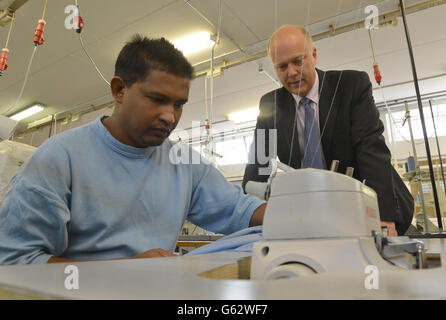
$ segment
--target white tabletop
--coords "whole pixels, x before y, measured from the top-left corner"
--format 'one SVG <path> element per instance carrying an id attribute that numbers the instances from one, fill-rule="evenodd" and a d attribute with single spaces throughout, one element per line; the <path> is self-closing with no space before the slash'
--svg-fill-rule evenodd
<path id="1" fill-rule="evenodd" d="M 79 289 L 67 290 L 65 286 L 66 273 L 65 268 L 68 264 L 0 266 L 0 287 L 4 285 L 25 289 L 59 298 L 74 299 L 158 299 L 205 300 L 236 299 L 258 300 L 281 299 L 446 299 L 446 268 L 418 270 L 382 271 L 379 275 L 379 290 L 366 289 L 364 283 L 366 275 L 361 269 L 356 273 L 324 273 L 292 279 L 286 279 L 265 281 L 243 280 L 220 280 L 203 278 L 198 274 L 218 267 L 235 263 L 240 259 L 250 255 L 246 253 L 226 252 L 194 256 L 91 262 L 75 263 L 79 271 Z M 440 245 L 440 239 L 428 241 L 437 248 L 444 250 L 445 245 Z"/>

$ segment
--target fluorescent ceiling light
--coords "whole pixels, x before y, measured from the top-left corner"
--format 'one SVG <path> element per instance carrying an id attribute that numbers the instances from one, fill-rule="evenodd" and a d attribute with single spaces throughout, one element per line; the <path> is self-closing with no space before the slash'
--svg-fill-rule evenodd
<path id="1" fill-rule="evenodd" d="M 41 106 L 39 105 L 35 105 L 33 106 L 28 108 L 8 118 L 10 118 L 14 120 L 19 121 L 37 113 L 45 109 Z"/>
<path id="2" fill-rule="evenodd" d="M 51 121 L 52 121 L 53 118 L 52 115 L 49 115 L 44 118 L 40 119 L 30 123 L 27 125 L 27 129 L 33 128 L 37 126 L 42 125 Z"/>
<path id="3" fill-rule="evenodd" d="M 173 41 L 174 46 L 179 50 L 182 51 L 185 56 L 190 55 L 194 53 L 211 47 L 214 45 L 215 41 L 211 39 L 211 34 L 208 32 L 199 32 L 189 36 L 185 37 L 175 41 Z"/>
<path id="4" fill-rule="evenodd" d="M 232 113 L 228 115 L 228 120 L 232 121 L 235 123 L 240 123 L 252 121 L 256 120 L 258 116 L 259 112 L 259 108 L 255 106 L 255 108 L 248 109 L 238 112 Z"/>

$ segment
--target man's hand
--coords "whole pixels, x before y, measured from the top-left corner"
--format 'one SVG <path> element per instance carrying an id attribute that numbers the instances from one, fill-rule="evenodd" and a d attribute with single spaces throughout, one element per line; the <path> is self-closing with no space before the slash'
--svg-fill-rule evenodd
<path id="1" fill-rule="evenodd" d="M 381 222 L 381 226 L 384 227 L 384 226 L 387 227 L 388 231 L 388 235 L 391 236 L 398 236 L 398 234 L 395 227 L 395 223 L 394 222 L 382 221 Z"/>
<path id="2" fill-rule="evenodd" d="M 147 258 L 164 257 L 176 257 L 177 255 L 160 248 L 156 248 L 158 249 L 152 249 L 134 256 L 130 258 L 133 259 Z"/>
<path id="3" fill-rule="evenodd" d="M 266 203 L 264 203 L 257 208 L 252 215 L 250 220 L 249 227 L 251 227 L 259 225 L 263 225 L 263 221 L 264 215 L 266 208 Z"/>

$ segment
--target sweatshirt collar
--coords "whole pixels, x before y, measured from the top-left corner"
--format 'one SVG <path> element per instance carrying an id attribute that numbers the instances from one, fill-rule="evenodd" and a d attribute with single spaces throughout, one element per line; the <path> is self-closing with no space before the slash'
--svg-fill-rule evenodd
<path id="1" fill-rule="evenodd" d="M 128 145 L 122 143 L 115 138 L 111 134 L 101 121 L 109 116 L 104 116 L 96 119 L 96 127 L 98 130 L 103 141 L 112 149 L 118 153 L 130 158 L 147 158 L 151 156 L 154 151 L 157 147 L 138 148 Z"/>

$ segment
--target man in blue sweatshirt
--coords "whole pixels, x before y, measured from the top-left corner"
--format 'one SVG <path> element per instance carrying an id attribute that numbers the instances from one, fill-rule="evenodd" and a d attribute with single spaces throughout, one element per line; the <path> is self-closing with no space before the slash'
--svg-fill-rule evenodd
<path id="1" fill-rule="evenodd" d="M 210 231 L 227 234 L 249 227 L 262 224 L 266 204 L 257 198 L 245 195 L 240 187 L 231 184 L 212 166 L 202 161 L 198 164 L 182 164 L 171 160 L 173 143 L 166 138 L 177 125 L 188 97 L 193 68 L 180 52 L 164 39 L 150 39 L 137 35 L 121 49 L 115 67 L 115 75 L 111 81 L 111 90 L 116 104 L 112 116 L 104 117 L 82 127 L 64 132 L 46 141 L 22 167 L 12 179 L 10 188 L 0 212 L 0 264 L 24 264 L 172 256 L 181 227 L 186 219 Z"/>

